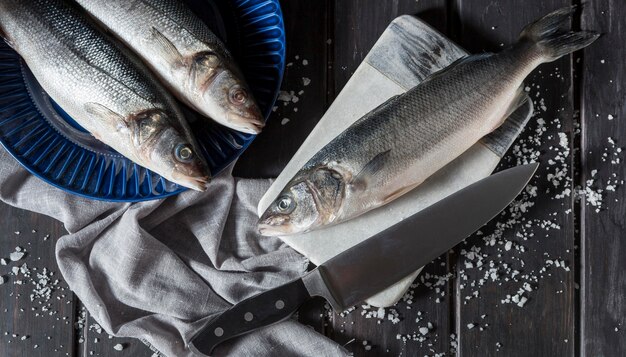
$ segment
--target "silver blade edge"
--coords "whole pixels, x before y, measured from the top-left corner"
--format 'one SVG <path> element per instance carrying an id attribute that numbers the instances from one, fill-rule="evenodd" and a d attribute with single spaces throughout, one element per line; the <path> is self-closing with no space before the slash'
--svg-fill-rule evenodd
<path id="1" fill-rule="evenodd" d="M 329 302 L 335 311 L 342 311 L 368 298 L 390 286 L 447 251 L 480 228 L 496 216 L 513 201 L 527 184 L 536 171 L 538 164 L 526 164 L 502 171 L 479 181 L 445 198 L 330 259 L 303 277 L 305 285 L 311 296 L 322 296 Z"/>

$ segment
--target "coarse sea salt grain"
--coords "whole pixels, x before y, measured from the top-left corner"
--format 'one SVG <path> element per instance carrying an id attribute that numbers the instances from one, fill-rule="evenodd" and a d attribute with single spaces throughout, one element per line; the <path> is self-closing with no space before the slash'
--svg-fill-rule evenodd
<path id="1" fill-rule="evenodd" d="M 14 262 L 21 260 L 25 255 L 25 253 L 21 251 L 17 251 L 10 253 L 10 260 Z"/>
<path id="2" fill-rule="evenodd" d="M 118 351 L 122 351 L 124 348 L 125 347 L 121 344 L 119 343 L 113 346 L 114 350 Z"/>

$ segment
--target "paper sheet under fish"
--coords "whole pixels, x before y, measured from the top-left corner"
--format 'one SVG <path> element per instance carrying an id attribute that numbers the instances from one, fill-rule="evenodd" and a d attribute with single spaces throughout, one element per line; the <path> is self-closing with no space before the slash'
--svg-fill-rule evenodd
<path id="1" fill-rule="evenodd" d="M 592 43 L 599 35 L 591 32 L 572 32 L 568 30 L 569 20 L 575 8 L 564 8 L 551 13 L 526 27 L 516 44 L 498 54 L 482 54 L 463 58 L 401 95 L 392 98 L 356 122 L 313 156 L 286 186 L 281 193 L 260 218 L 259 231 L 265 235 L 285 235 L 304 232 L 344 221 L 386 204 L 413 189 L 431 175 L 468 149 L 481 138 L 501 125 L 504 119 L 521 104 L 526 97 L 522 89 L 523 80 L 541 63 L 550 62 Z"/>

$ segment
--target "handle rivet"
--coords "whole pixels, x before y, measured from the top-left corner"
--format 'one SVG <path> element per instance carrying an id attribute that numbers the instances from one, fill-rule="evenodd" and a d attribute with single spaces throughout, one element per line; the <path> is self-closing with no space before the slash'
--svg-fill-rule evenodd
<path id="1" fill-rule="evenodd" d="M 244 315 L 245 322 L 246 321 L 252 321 L 253 317 L 253 314 L 250 312 L 246 312 Z"/>
<path id="2" fill-rule="evenodd" d="M 280 300 L 278 300 L 277 302 L 276 300 L 275 307 L 280 310 L 284 308 L 285 306 L 285 305 L 284 301 Z"/>
<path id="3" fill-rule="evenodd" d="M 221 337 L 224 333 L 224 331 L 221 327 L 217 327 L 214 331 L 214 333 L 217 337 Z"/>

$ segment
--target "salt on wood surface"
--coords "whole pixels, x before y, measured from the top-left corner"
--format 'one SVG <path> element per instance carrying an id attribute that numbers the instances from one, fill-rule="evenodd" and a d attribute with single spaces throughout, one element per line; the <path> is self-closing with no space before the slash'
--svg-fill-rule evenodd
<path id="1" fill-rule="evenodd" d="M 300 168 L 319 150 L 358 119 L 391 97 L 405 92 L 422 81 L 431 74 L 447 66 L 467 53 L 428 25 L 414 17 L 406 15 L 396 18 L 385 31 L 328 110 L 259 203 L 258 210 L 260 216 Z M 532 113 L 532 104 L 528 101 L 520 108 L 497 130 L 487 136 L 454 161 L 442 169 L 413 191 L 386 205 L 356 218 L 338 225 L 303 234 L 281 237 L 284 241 L 318 265 L 349 248 L 378 233 L 456 191 L 489 175 L 497 165 L 504 153 L 519 134 Z M 419 273 L 420 269 L 387 289 L 370 298 L 366 302 L 374 306 L 384 307 L 392 305 L 399 300 Z"/>

